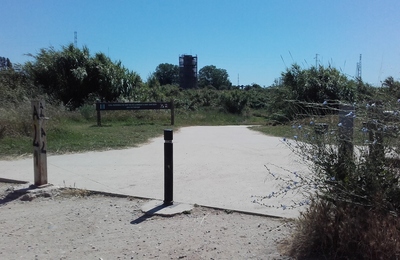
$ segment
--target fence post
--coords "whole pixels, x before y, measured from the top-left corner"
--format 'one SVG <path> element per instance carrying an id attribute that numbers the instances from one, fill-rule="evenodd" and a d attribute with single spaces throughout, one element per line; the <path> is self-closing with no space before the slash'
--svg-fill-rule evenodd
<path id="1" fill-rule="evenodd" d="M 34 185 L 39 186 L 44 185 L 48 183 L 47 174 L 47 141 L 45 127 L 44 129 L 45 119 L 46 119 L 44 113 L 45 106 L 44 101 L 40 101 L 34 100 L 36 101 L 31 101 L 32 113 L 33 125 L 34 131 L 33 142 L 34 154 L 33 158 L 34 162 Z"/>
<path id="2" fill-rule="evenodd" d="M 373 165 L 380 166 L 384 166 L 385 156 L 383 140 L 383 135 L 384 131 L 383 130 L 385 123 L 382 119 L 384 118 L 384 114 L 381 102 L 376 102 L 376 105 L 369 108 L 367 114 L 368 116 L 367 127 L 369 134 L 369 161 L 374 162 Z"/>
<path id="3" fill-rule="evenodd" d="M 338 155 L 338 159 L 340 170 L 340 177 L 344 177 L 348 174 L 351 169 L 350 168 L 353 164 L 354 145 L 353 140 L 353 134 L 355 111 L 354 106 L 348 105 L 341 105 L 339 113 L 339 140 Z"/>
<path id="4" fill-rule="evenodd" d="M 164 132 L 164 141 L 165 139 L 164 148 L 164 205 L 172 205 L 173 203 L 173 142 L 172 144 L 173 136 L 173 130 L 171 129 L 165 129 Z"/>
<path id="5" fill-rule="evenodd" d="M 97 118 L 97 126 L 99 126 L 100 128 L 101 124 L 101 117 L 100 106 L 100 102 L 98 99 L 96 102 Z"/>

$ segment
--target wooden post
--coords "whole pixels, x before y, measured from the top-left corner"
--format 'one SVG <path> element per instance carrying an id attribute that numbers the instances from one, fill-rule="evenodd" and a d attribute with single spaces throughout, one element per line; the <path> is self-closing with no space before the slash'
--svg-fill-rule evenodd
<path id="1" fill-rule="evenodd" d="M 383 129 L 385 124 L 384 120 L 384 114 L 381 102 L 376 102 L 376 105 L 369 108 L 368 113 L 368 118 L 367 127 L 369 135 L 369 160 L 374 167 L 380 167 L 384 165 L 385 160 L 385 156 L 383 140 L 383 133 L 384 133 Z"/>
<path id="2" fill-rule="evenodd" d="M 100 128 L 101 124 L 101 118 L 100 105 L 100 101 L 98 101 L 96 102 L 97 118 L 97 126 L 99 126 Z"/>
<path id="3" fill-rule="evenodd" d="M 347 105 L 341 105 L 339 115 L 339 138 L 338 157 L 339 167 L 338 178 L 345 178 L 351 171 L 351 167 L 353 164 L 353 155 L 354 151 L 353 136 L 354 120 L 355 114 L 355 110 L 353 106 Z"/>
<path id="4" fill-rule="evenodd" d="M 172 99 L 170 103 L 171 104 L 170 108 L 171 112 L 171 125 L 174 125 L 174 100 Z"/>
<path id="5" fill-rule="evenodd" d="M 44 129 L 45 121 L 45 117 L 44 113 L 45 107 L 44 101 L 31 101 L 32 110 L 32 114 L 34 133 L 33 139 L 34 157 L 33 156 L 34 164 L 34 183 L 37 187 L 48 183 L 47 174 L 47 142 L 45 128 Z"/>

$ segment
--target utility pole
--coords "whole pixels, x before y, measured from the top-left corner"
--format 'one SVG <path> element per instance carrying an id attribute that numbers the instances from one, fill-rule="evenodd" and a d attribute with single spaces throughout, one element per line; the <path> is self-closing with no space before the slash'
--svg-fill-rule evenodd
<path id="1" fill-rule="evenodd" d="M 357 63 L 356 70 L 356 79 L 360 81 L 362 80 L 362 62 L 361 64 L 362 58 L 362 54 L 360 54 L 359 58 L 359 62 Z"/>
<path id="2" fill-rule="evenodd" d="M 315 62 L 315 68 L 317 69 L 319 61 L 318 63 L 318 55 L 320 54 L 316 54 L 315 59 L 316 64 Z"/>
<path id="3" fill-rule="evenodd" d="M 77 47 L 77 31 L 75 31 L 74 34 L 74 46 Z"/>

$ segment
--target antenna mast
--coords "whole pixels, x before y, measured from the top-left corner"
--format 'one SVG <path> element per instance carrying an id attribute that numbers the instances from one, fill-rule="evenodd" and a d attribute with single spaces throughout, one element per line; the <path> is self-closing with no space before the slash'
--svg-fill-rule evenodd
<path id="1" fill-rule="evenodd" d="M 316 54 L 315 59 L 316 61 L 315 66 L 316 70 L 318 66 L 319 61 L 318 63 L 318 55 L 320 54 Z"/>
<path id="2" fill-rule="evenodd" d="M 74 34 L 74 46 L 77 47 L 77 31 L 75 31 Z"/>
<path id="3" fill-rule="evenodd" d="M 356 73 L 356 79 L 360 81 L 362 80 L 362 53 L 361 55 L 360 53 L 359 62 L 357 62 Z"/>

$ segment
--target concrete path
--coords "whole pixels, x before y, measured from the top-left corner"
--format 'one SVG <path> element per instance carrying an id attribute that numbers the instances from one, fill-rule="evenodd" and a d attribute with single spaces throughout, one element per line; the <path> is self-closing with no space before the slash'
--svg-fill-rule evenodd
<path id="1" fill-rule="evenodd" d="M 303 199 L 299 193 L 293 193 L 290 189 L 283 198 L 272 198 L 264 201 L 272 207 L 262 206 L 254 202 L 254 196 L 265 196 L 283 189 L 293 184 L 274 179 L 268 172 L 264 165 L 268 165 L 276 175 L 291 179 L 293 171 L 306 174 L 306 167 L 297 162 L 295 157 L 279 138 L 267 136 L 249 129 L 245 126 L 209 126 L 199 127 L 184 127 L 174 133 L 174 201 L 248 212 L 286 217 L 296 217 L 303 208 L 289 209 L 284 209 L 292 200 L 299 201 Z M 137 148 L 88 153 L 48 156 L 48 182 L 58 186 L 74 187 L 163 200 L 164 193 L 163 180 L 163 149 L 164 141 L 162 135 Z M 0 161 L 0 177 L 33 182 L 33 160 L 29 159 L 9 161 Z M 287 168 L 287 172 L 278 167 Z"/>

